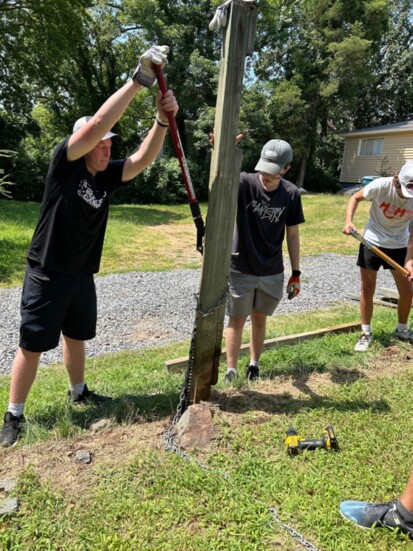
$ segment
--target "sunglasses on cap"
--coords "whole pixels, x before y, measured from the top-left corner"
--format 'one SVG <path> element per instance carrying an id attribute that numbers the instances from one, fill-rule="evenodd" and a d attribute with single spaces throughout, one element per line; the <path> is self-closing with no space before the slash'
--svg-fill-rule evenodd
<path id="1" fill-rule="evenodd" d="M 405 188 L 409 190 L 413 190 L 413 182 L 410 182 L 406 184 L 403 184 Z"/>

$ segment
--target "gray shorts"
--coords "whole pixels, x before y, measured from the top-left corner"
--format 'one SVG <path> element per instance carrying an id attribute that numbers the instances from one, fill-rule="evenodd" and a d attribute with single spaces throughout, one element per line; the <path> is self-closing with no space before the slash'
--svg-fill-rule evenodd
<path id="1" fill-rule="evenodd" d="M 229 279 L 229 297 L 227 303 L 226 311 L 227 315 L 234 317 L 246 317 L 250 315 L 253 309 L 265 315 L 272 315 L 279 303 L 283 295 L 284 281 L 284 273 L 267 276 L 257 276 L 235 272 L 230 272 Z"/>

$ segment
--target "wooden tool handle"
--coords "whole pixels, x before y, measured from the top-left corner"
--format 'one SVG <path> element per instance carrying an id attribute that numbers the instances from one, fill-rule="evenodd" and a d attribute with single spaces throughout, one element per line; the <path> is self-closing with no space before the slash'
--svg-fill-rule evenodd
<path id="1" fill-rule="evenodd" d="M 409 272 L 403 267 L 387 255 L 377 247 L 368 242 L 368 241 L 355 230 L 350 230 L 350 234 L 354 237 L 366 247 L 379 257 L 390 265 L 397 271 L 405 277 L 409 277 Z"/>

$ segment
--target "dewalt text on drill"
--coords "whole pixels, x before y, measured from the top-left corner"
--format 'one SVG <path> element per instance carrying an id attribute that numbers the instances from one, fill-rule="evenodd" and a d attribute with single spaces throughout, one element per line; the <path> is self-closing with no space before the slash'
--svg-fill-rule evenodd
<path id="1" fill-rule="evenodd" d="M 320 448 L 326 449 L 328 451 L 339 449 L 338 442 L 332 426 L 327 426 L 322 432 L 321 439 L 307 440 L 298 434 L 296 430 L 292 427 L 287 431 L 287 436 L 285 440 L 285 446 L 289 456 L 298 455 L 301 451 L 310 450 L 314 450 Z"/>

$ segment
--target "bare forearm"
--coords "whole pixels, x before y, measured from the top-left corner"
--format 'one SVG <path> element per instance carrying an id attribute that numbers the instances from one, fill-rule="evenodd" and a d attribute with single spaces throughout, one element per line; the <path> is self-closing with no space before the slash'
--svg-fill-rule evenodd
<path id="1" fill-rule="evenodd" d="M 99 109 L 89 122 L 82 128 L 70 136 L 68 144 L 68 159 L 73 161 L 85 155 L 95 147 L 120 118 L 134 97 L 143 88 L 140 84 L 132 80 L 130 80 L 119 90 L 112 95 Z"/>
<path id="2" fill-rule="evenodd" d="M 358 205 L 357 201 L 353 198 L 352 197 L 349 201 L 346 211 L 346 214 L 345 223 L 348 224 L 352 222 L 354 215 Z"/>
<path id="3" fill-rule="evenodd" d="M 287 248 L 290 260 L 291 268 L 293 270 L 300 270 L 300 238 L 298 233 L 290 236 L 287 235 Z"/>
<path id="4" fill-rule="evenodd" d="M 162 148 L 168 128 L 160 125 L 155 121 L 152 127 L 142 143 L 138 150 L 134 153 L 126 160 L 123 171 L 122 180 L 126 181 L 130 180 L 136 176 L 152 163 L 158 156 Z"/>
<path id="5" fill-rule="evenodd" d="M 129 80 L 126 84 L 111 96 L 99 109 L 94 116 L 95 126 L 99 130 L 99 134 L 103 135 L 111 129 L 121 117 L 128 106 L 137 93 L 142 89 L 142 85 L 134 80 Z"/>
<path id="6" fill-rule="evenodd" d="M 347 207 L 346 212 L 345 224 L 343 230 L 344 233 L 349 234 L 351 229 L 352 230 L 356 229 L 353 223 L 353 218 L 356 211 L 359 203 L 365 200 L 364 197 L 363 190 L 359 190 L 361 191 L 355 193 L 349 200 Z"/>

